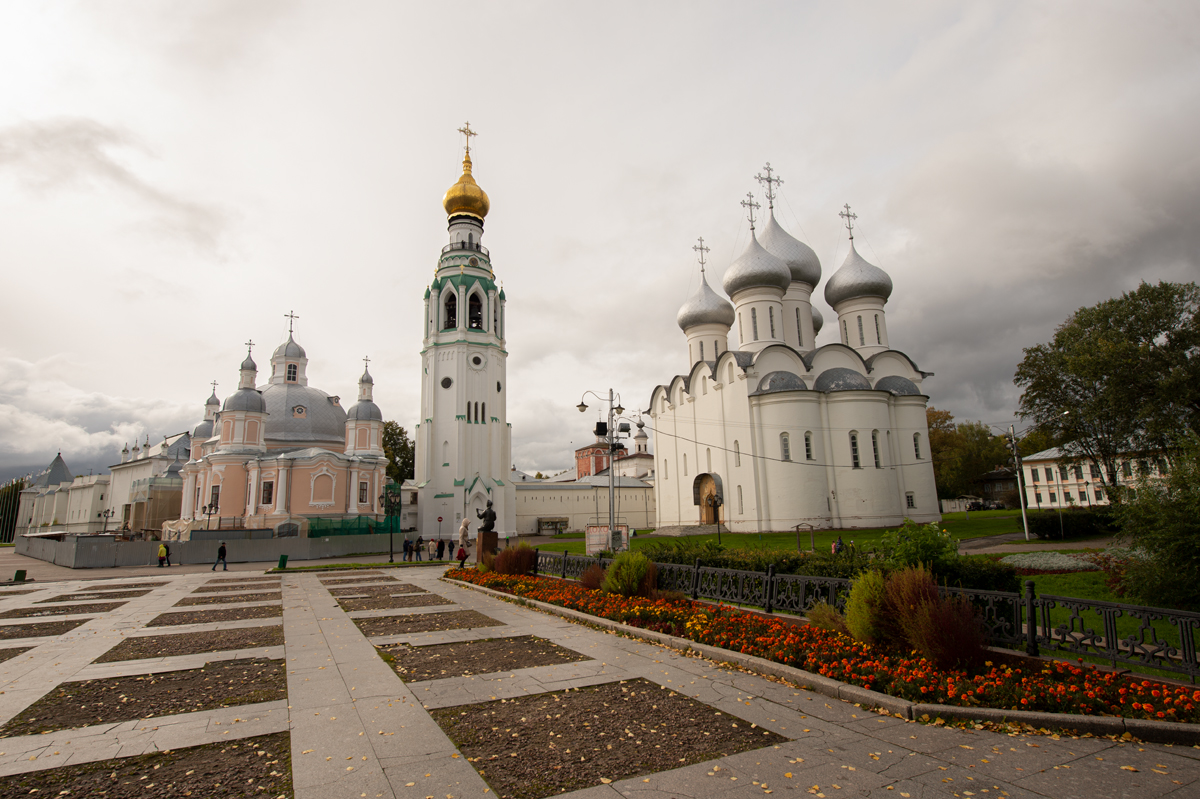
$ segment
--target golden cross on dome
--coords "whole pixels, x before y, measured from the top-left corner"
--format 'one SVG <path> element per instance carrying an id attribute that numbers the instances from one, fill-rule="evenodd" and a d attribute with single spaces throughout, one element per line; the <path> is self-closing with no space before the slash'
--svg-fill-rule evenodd
<path id="1" fill-rule="evenodd" d="M 755 228 L 755 221 L 754 211 L 762 206 L 755 201 L 752 193 L 748 192 L 746 196 L 747 200 L 740 201 L 741 205 L 749 209 L 748 217 L 752 232 Z"/>
<path id="2" fill-rule="evenodd" d="M 769 209 L 773 211 L 773 201 L 776 196 L 775 188 L 783 183 L 783 179 L 772 176 L 773 169 L 768 161 L 763 170 L 766 174 L 765 178 L 762 174 L 756 174 L 755 179 L 766 186 L 766 196 L 768 200 Z"/>
<path id="3" fill-rule="evenodd" d="M 851 212 L 849 204 L 844 204 L 844 211 L 839 212 L 839 217 L 846 219 L 846 226 L 849 232 L 849 237 L 852 242 L 854 238 L 853 233 L 853 221 L 857 219 L 857 215 Z"/>
<path id="4" fill-rule="evenodd" d="M 295 313 L 289 310 L 289 314 L 285 314 L 285 318 L 289 318 L 289 334 L 293 333 L 293 323 L 295 319 L 299 318 L 299 316 L 294 314 Z"/>
<path id="5" fill-rule="evenodd" d="M 701 267 L 701 272 L 705 272 L 706 257 L 705 259 L 706 253 L 710 251 L 710 248 L 705 245 L 704 241 L 702 236 L 698 238 L 698 245 L 693 246 L 693 250 L 699 252 L 699 263 Z"/>
<path id="6" fill-rule="evenodd" d="M 468 120 L 463 127 L 457 130 L 464 135 L 466 139 L 466 148 L 465 146 L 466 153 L 469 157 L 470 141 L 471 137 L 478 136 L 476 132 L 471 130 Z"/>

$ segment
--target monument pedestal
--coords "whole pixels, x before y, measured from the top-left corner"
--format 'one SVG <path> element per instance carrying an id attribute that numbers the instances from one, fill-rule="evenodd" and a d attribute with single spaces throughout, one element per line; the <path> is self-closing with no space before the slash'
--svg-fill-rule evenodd
<path id="1" fill-rule="evenodd" d="M 479 564 L 482 553 L 487 552 L 494 553 L 497 548 L 497 533 L 494 531 L 478 531 L 477 536 L 476 545 L 475 562 Z"/>

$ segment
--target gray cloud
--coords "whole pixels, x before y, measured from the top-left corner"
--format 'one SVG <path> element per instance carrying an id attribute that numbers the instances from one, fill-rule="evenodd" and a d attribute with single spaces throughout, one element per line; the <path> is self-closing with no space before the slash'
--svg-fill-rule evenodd
<path id="1" fill-rule="evenodd" d="M 148 149 L 131 133 L 87 118 L 62 117 L 20 123 L 0 129 L 0 172 L 9 172 L 30 190 L 47 193 L 75 188 L 114 190 L 146 215 L 145 225 L 161 234 L 182 239 L 201 250 L 212 253 L 217 251 L 228 224 L 227 215 L 216 207 L 184 199 L 153 185 L 119 160 L 120 155 L 148 155 Z"/>

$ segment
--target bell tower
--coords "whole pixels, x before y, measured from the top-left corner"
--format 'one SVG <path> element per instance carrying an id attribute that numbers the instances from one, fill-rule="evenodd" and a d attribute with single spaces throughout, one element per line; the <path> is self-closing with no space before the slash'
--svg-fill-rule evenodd
<path id="1" fill-rule="evenodd" d="M 448 218 L 449 243 L 442 248 L 431 284 L 425 292 L 422 361 L 421 416 L 415 430 L 416 446 L 415 478 L 418 488 L 419 531 L 423 537 L 454 537 L 464 516 L 472 521 L 472 535 L 480 523 L 475 513 L 492 500 L 497 534 L 515 534 L 515 490 L 510 482 L 511 458 L 511 428 L 507 421 L 506 400 L 505 293 L 496 283 L 489 252 L 483 245 L 484 220 L 491 206 L 487 195 L 473 177 L 469 142 L 476 134 L 467 123 L 460 131 L 466 139 L 462 176 L 446 193 L 442 202 Z"/>

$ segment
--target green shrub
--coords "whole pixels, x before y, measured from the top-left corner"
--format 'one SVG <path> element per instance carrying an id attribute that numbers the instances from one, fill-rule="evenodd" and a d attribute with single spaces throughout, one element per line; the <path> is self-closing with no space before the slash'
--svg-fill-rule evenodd
<path id="1" fill-rule="evenodd" d="M 480 554 L 478 563 L 476 565 L 476 569 L 483 573 L 494 571 L 494 564 L 496 557 L 492 552 L 485 551 Z"/>
<path id="2" fill-rule="evenodd" d="M 958 541 L 936 523 L 920 525 L 907 518 L 899 529 L 885 533 L 881 539 L 880 550 L 889 561 L 898 566 L 912 566 L 923 564 L 935 570 L 955 561 L 958 557 Z"/>
<path id="3" fill-rule="evenodd" d="M 628 597 L 639 595 L 652 564 L 649 558 L 639 552 L 626 551 L 619 553 L 609 567 L 601 588 L 606 592 Z"/>
<path id="4" fill-rule="evenodd" d="M 849 632 L 854 638 L 868 643 L 885 645 L 894 637 L 891 633 L 892 625 L 888 618 L 887 578 L 882 571 L 874 569 L 861 572 L 855 580 L 847 600 L 845 618 Z"/>
<path id="5" fill-rule="evenodd" d="M 589 590 L 595 591 L 600 589 L 606 577 L 606 570 L 597 563 L 592 563 L 581 575 L 580 582 L 583 587 Z"/>
<path id="6" fill-rule="evenodd" d="M 1001 591 L 1016 593 L 1021 593 L 1021 580 L 1015 568 L 1010 565 L 991 560 L 984 556 L 966 556 L 935 567 L 934 573 L 938 583 L 947 586 L 978 590 Z"/>
<path id="7" fill-rule="evenodd" d="M 1060 540 L 1103 537 L 1117 532 L 1117 524 L 1112 507 L 1106 506 L 1098 506 L 1091 508 L 1073 508 L 1061 511 L 1053 510 L 1032 511 L 1026 512 L 1030 533 L 1040 539 L 1049 540 Z"/>
<path id="8" fill-rule="evenodd" d="M 509 547 L 500 552 L 495 558 L 492 568 L 497 574 L 514 575 L 528 575 L 532 573 L 536 564 L 536 549 L 523 542 L 514 547 Z"/>
<path id="9" fill-rule="evenodd" d="M 806 614 L 809 623 L 819 628 L 836 632 L 849 636 L 850 632 L 845 616 L 834 607 L 826 602 L 819 602 L 809 609 Z"/>

